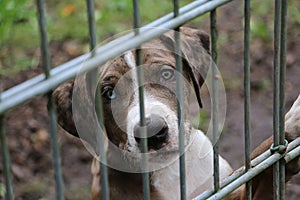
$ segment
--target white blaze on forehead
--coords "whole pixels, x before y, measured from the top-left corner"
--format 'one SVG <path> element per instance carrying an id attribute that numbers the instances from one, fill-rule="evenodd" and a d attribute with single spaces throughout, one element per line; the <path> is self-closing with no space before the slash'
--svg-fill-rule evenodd
<path id="1" fill-rule="evenodd" d="M 138 88 L 137 76 L 137 72 L 136 69 L 137 71 L 136 61 L 132 52 L 131 51 L 127 51 L 123 56 L 124 59 L 129 68 L 131 69 L 130 72 L 133 82 L 135 90 L 137 88 Z M 136 95 L 134 94 L 133 96 L 135 97 Z"/>
<path id="2" fill-rule="evenodd" d="M 124 55 L 125 62 L 126 62 L 129 67 L 129 68 L 133 69 L 136 68 L 136 62 L 134 56 L 131 51 L 127 51 Z"/>

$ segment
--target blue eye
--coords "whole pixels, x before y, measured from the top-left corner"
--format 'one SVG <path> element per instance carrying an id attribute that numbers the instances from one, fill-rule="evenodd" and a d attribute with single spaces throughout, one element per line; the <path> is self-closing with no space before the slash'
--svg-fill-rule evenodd
<path id="1" fill-rule="evenodd" d="M 114 89 L 109 87 L 110 88 L 104 89 L 103 94 L 102 94 L 104 98 L 110 101 L 111 100 L 117 99 L 116 98 L 117 96 L 115 90 Z"/>
<path id="2" fill-rule="evenodd" d="M 174 74 L 174 71 L 171 69 L 165 69 L 161 70 L 161 75 L 164 80 L 171 80 L 169 79 L 173 78 Z"/>

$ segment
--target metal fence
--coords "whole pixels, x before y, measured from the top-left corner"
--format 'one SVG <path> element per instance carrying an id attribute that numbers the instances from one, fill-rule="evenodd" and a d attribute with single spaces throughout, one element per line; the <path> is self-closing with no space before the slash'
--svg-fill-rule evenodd
<path id="1" fill-rule="evenodd" d="M 134 23 L 132 28 L 138 28 L 136 32 L 128 34 L 98 48 L 92 53 L 88 53 L 56 67 L 51 69 L 49 49 L 45 21 L 45 0 L 36 0 L 40 31 L 41 45 L 44 74 L 40 75 L 1 93 L 0 106 L 0 133 L 2 158 L 7 191 L 6 199 L 14 199 L 11 170 L 4 121 L 6 112 L 37 96 L 47 94 L 49 102 L 48 110 L 50 117 L 50 129 L 54 164 L 57 199 L 64 199 L 64 193 L 60 159 L 57 137 L 57 125 L 55 104 L 50 92 L 60 84 L 76 76 L 80 68 L 80 63 L 87 59 L 84 71 L 93 70 L 98 66 L 128 50 L 135 48 L 148 41 L 162 34 L 169 29 L 179 30 L 180 25 L 206 13 L 210 12 L 211 28 L 211 49 L 213 61 L 217 62 L 217 41 L 216 8 L 232 0 L 197 0 L 179 9 L 179 0 L 173 0 L 173 12 L 150 23 L 144 27 L 140 27 L 139 0 L 133 0 Z M 284 199 L 285 194 L 284 159 L 288 162 L 300 154 L 300 141 L 296 140 L 289 144 L 286 154 L 272 153 L 268 151 L 251 161 L 250 156 L 250 77 L 250 0 L 244 0 L 244 71 L 245 117 L 245 167 L 235 172 L 221 183 L 219 179 L 218 145 L 214 145 L 214 189 L 201 194 L 195 199 L 221 199 L 246 182 L 247 194 L 247 199 L 251 199 L 251 179 L 270 166 L 274 164 L 274 199 Z M 285 93 L 284 89 L 285 77 L 286 29 L 287 0 L 275 0 L 274 35 L 274 138 L 274 146 L 284 145 L 284 119 Z M 94 0 L 87 0 L 90 46 L 91 51 L 96 45 L 96 36 L 94 18 Z M 180 177 L 181 199 L 186 199 L 185 180 L 185 165 L 184 156 L 180 156 Z M 105 165 L 101 164 L 102 177 L 103 199 L 109 199 L 109 191 L 107 174 Z M 149 174 L 144 172 L 143 181 L 144 199 L 150 199 Z M 216 103 L 213 103 L 213 133 L 217 135 L 217 110 Z M 141 99 L 141 126 L 146 122 L 143 109 L 143 88 L 141 87 L 139 92 Z M 176 65 L 178 72 L 182 71 L 181 61 L 178 55 Z M 175 35 L 176 49 L 180 50 L 179 35 Z M 141 64 L 140 53 L 137 51 L 137 65 Z M 180 139 L 180 152 L 184 151 L 183 147 L 184 141 Z M 143 148 L 147 149 L 147 142 L 144 138 Z M 161 29 L 145 29 L 148 27 L 158 27 Z M 180 84 L 177 83 L 180 101 Z M 102 110 L 100 105 L 97 110 L 100 115 Z M 214 95 L 215 90 L 213 85 L 213 99 L 216 99 Z M 142 71 L 137 72 L 140 76 Z M 145 166 L 147 163 L 144 158 Z M 214 66 L 212 73 L 214 74 Z M 179 133 L 179 137 L 183 134 Z"/>

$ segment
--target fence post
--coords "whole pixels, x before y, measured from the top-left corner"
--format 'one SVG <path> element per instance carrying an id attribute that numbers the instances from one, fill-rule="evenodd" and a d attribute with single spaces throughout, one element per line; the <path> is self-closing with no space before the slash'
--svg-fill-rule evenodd
<path id="1" fill-rule="evenodd" d="M 245 169 L 246 173 L 250 168 L 251 170 L 251 135 L 250 114 L 250 101 L 251 103 L 250 96 L 250 14 L 251 16 L 250 9 L 250 0 L 245 0 L 244 5 L 244 132 L 245 154 Z M 252 186 L 251 181 L 250 181 L 246 183 L 246 196 L 247 200 L 251 200 L 252 198 Z"/>
<path id="2" fill-rule="evenodd" d="M 183 88 L 182 84 L 183 84 L 182 76 L 183 72 L 182 65 L 181 46 L 180 31 L 180 27 L 175 27 L 174 29 L 175 49 L 176 73 L 176 96 L 178 100 L 177 106 L 178 124 L 178 130 L 179 152 L 179 161 L 180 183 L 180 194 L 181 200 L 186 200 L 187 196 L 186 189 L 187 191 L 186 184 L 186 176 L 185 155 L 185 137 L 184 139 L 185 134 L 184 125 L 183 126 L 184 121 L 183 100 Z M 173 14 L 174 18 L 176 18 L 181 15 L 179 15 L 179 1 L 177 0 L 173 0 Z"/>
<path id="3" fill-rule="evenodd" d="M 141 145 L 142 159 L 142 167 L 144 172 L 142 173 L 143 191 L 143 199 L 145 200 L 149 200 L 150 198 L 150 188 L 149 173 L 148 158 L 147 154 L 148 150 L 148 146 L 147 129 L 145 128 L 146 124 L 145 114 L 144 95 L 144 77 L 143 68 L 141 67 L 142 61 L 142 56 L 141 47 L 140 45 L 136 47 L 136 65 L 137 69 L 131 69 L 133 70 L 137 70 L 138 93 L 139 99 L 140 122 Z M 134 33 L 137 37 L 140 33 L 140 21 L 139 0 L 133 0 L 133 17 L 134 15 L 133 23 Z"/>
<path id="4" fill-rule="evenodd" d="M 51 90 L 47 93 L 48 99 L 48 111 L 50 119 L 50 128 L 51 144 L 53 156 L 54 164 L 56 187 L 56 198 L 59 200 L 64 200 L 64 195 L 63 191 L 64 189 L 62 177 L 61 162 L 57 138 L 57 128 L 56 107 L 53 95 Z M 47 36 L 45 16 L 45 0 L 37 0 L 38 20 L 40 31 L 41 44 L 42 58 L 42 64 L 45 76 L 46 79 L 50 78 L 50 69 L 51 69 L 49 48 Z"/>
<path id="5" fill-rule="evenodd" d="M 5 178 L 6 196 L 7 200 L 12 200 L 14 199 L 12 181 L 11 168 L 9 151 L 8 150 L 7 140 L 5 128 L 5 123 L 4 125 L 5 120 L 5 116 L 6 115 L 2 114 L 0 116 L 0 135 L 1 149 L 2 155 L 3 171 Z M 1 102 L 1 97 L 0 100 Z"/>
<path id="6" fill-rule="evenodd" d="M 210 13 L 210 20 L 211 42 L 211 51 L 212 61 L 211 68 L 212 80 L 211 78 L 212 84 L 212 118 L 213 146 L 213 152 L 214 174 L 213 172 L 214 180 L 214 189 L 216 193 L 220 188 L 219 171 L 219 141 L 218 109 L 218 85 L 217 81 L 218 77 L 217 72 L 217 55 L 218 57 L 217 48 L 217 26 L 216 19 L 217 21 L 216 9 L 213 9 Z"/>
<path id="7" fill-rule="evenodd" d="M 279 61 L 280 68 L 279 70 L 280 74 L 280 78 L 279 89 L 280 87 L 279 96 L 279 141 L 280 145 L 284 145 L 285 141 L 285 86 L 286 64 L 286 37 L 287 29 L 286 25 L 287 11 L 287 0 L 282 0 L 281 3 L 281 17 L 280 22 L 281 20 L 280 35 L 280 56 Z M 284 159 L 279 160 L 280 180 L 280 190 L 279 192 L 281 199 L 285 199 L 285 163 L 286 163 Z"/>
<path id="8" fill-rule="evenodd" d="M 280 109 L 284 103 L 282 97 L 284 97 L 283 91 L 281 91 L 281 84 L 282 78 L 280 66 L 281 64 L 281 52 L 282 54 L 281 45 L 281 25 L 282 27 L 281 20 L 281 6 L 282 0 L 275 0 L 275 5 L 274 28 L 274 62 L 273 85 L 273 126 L 274 146 L 279 146 L 277 145 L 283 144 L 284 136 L 282 138 L 282 133 L 280 132 L 284 125 L 280 125 L 283 121 L 282 109 Z M 273 168 L 274 172 L 274 179 L 273 183 L 274 187 L 274 199 L 279 200 L 285 199 L 285 194 L 281 194 L 285 192 L 285 172 L 284 174 L 285 169 L 283 166 L 283 161 L 279 161 L 274 164 Z"/>
<path id="9" fill-rule="evenodd" d="M 95 96 L 95 111 L 98 121 L 99 126 L 96 134 L 96 138 L 97 144 L 99 148 L 99 154 L 102 161 L 98 161 L 100 168 L 100 176 L 102 196 L 103 200 L 110 200 L 109 184 L 107 168 L 106 163 L 105 165 L 107 159 L 104 141 L 104 128 L 105 130 L 103 119 L 104 121 L 103 108 L 103 104 L 101 92 L 99 89 L 96 89 Z M 96 38 L 95 16 L 94 15 L 95 11 L 94 4 L 94 0 L 86 0 L 87 10 L 88 23 L 89 33 L 89 39 L 90 53 L 91 57 L 94 57 L 96 53 L 95 51 L 97 39 Z M 88 80 L 90 83 L 89 85 L 97 84 L 98 80 L 98 68 L 96 68 L 87 73 Z M 90 89 L 92 88 L 87 88 Z"/>

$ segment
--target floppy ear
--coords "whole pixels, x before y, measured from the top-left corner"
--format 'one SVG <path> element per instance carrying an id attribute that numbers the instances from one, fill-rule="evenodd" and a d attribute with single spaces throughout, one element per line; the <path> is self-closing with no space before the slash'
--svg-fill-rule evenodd
<path id="1" fill-rule="evenodd" d="M 61 85 L 56 89 L 53 93 L 57 107 L 58 124 L 66 131 L 74 136 L 79 137 L 83 140 L 89 149 L 95 152 L 98 152 L 98 148 L 97 134 L 99 129 L 98 124 L 97 117 L 95 113 L 95 109 L 94 98 L 92 91 L 95 91 L 95 86 L 90 84 L 90 72 L 77 77 L 74 80 Z"/>
<path id="2" fill-rule="evenodd" d="M 74 84 L 74 81 L 70 81 L 58 87 L 53 93 L 54 98 L 57 106 L 57 112 L 58 124 L 66 131 L 74 136 L 79 137 L 75 126 L 73 117 L 72 108 L 72 96 Z"/>
<path id="3" fill-rule="evenodd" d="M 184 59 L 184 65 L 186 65 L 190 75 L 192 81 L 200 108 L 202 108 L 202 104 L 200 94 L 200 89 L 203 84 L 210 66 L 211 61 L 210 56 L 210 50 L 209 45 L 210 47 L 209 37 L 206 33 L 201 30 L 183 27 L 180 29 L 181 33 L 181 48 Z"/>
<path id="4" fill-rule="evenodd" d="M 197 99 L 201 109 L 202 105 L 200 94 L 200 89 L 203 84 L 209 69 L 211 63 L 210 52 L 210 43 L 208 34 L 200 30 L 185 27 L 181 27 L 180 31 L 181 33 L 181 48 L 183 60 L 183 65 L 187 70 L 192 81 Z M 166 47 L 174 52 L 174 35 L 173 37 L 174 32 L 169 32 L 161 37 L 161 40 Z"/>

